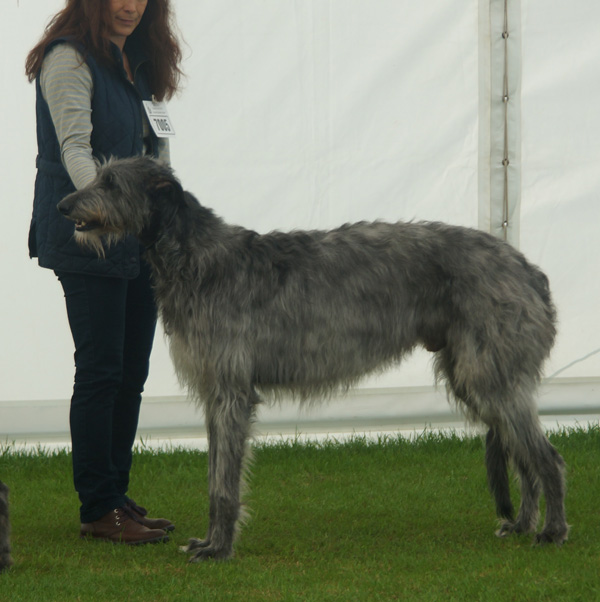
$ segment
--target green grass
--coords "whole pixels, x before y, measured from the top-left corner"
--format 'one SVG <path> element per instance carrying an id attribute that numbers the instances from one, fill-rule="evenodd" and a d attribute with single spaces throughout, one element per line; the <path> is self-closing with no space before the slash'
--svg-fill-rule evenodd
<path id="1" fill-rule="evenodd" d="M 178 450 L 167 452 L 137 451 L 130 494 L 157 515 L 170 517 L 178 527 L 168 544 L 133 547 L 78 540 L 78 503 L 72 490 L 70 456 L 66 453 L 17 453 L 0 449 L 0 476 L 11 488 L 12 547 L 15 566 L 0 578 L 0 601 L 23 601 L 171 601 L 386 600 L 536 600 L 600 600 L 600 430 L 597 426 L 555 434 L 550 437 L 568 462 L 568 519 L 573 529 L 565 546 L 532 547 L 530 537 L 496 539 L 493 505 L 487 490 L 482 439 L 426 434 L 411 442 L 396 437 L 373 443 L 358 438 L 346 444 L 292 444 L 256 447 L 249 497 L 251 519 L 241 535 L 233 561 L 190 564 L 178 548 L 191 536 L 203 536 L 207 518 L 206 453 Z"/>

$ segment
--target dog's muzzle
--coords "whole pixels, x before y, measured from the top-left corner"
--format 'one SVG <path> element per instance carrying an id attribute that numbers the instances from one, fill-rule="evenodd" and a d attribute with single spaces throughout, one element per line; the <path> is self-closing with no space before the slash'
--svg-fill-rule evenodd
<path id="1" fill-rule="evenodd" d="M 72 214 L 75 203 L 73 197 L 73 193 L 60 201 L 57 205 L 58 211 L 65 217 L 75 222 L 75 229 L 80 232 L 84 232 L 92 230 L 98 227 L 97 223 L 90 222 L 74 217 Z"/>

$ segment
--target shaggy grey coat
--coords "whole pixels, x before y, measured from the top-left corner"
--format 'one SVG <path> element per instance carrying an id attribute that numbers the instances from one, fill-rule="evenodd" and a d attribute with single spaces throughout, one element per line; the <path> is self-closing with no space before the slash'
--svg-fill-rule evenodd
<path id="1" fill-rule="evenodd" d="M 498 535 L 533 532 L 537 527 L 539 495 L 546 495 L 546 519 L 536 541 L 562 543 L 568 532 L 564 508 L 563 461 L 540 428 L 534 396 L 544 362 L 555 339 L 555 313 L 546 276 L 509 245 L 483 232 L 439 223 L 355 223 L 329 231 L 274 232 L 264 235 L 225 223 L 183 189 L 169 168 L 146 157 L 109 162 L 101 167 L 96 183 L 63 199 L 58 209 L 76 223 L 76 239 L 101 253 L 110 240 L 131 232 L 147 247 L 146 257 L 152 268 L 156 296 L 179 378 L 205 410 L 209 440 L 209 525 L 205 540 L 192 539 L 187 549 L 195 560 L 230 557 L 239 518 L 247 440 L 260 395 L 288 392 L 302 400 L 322 398 L 338 388 L 347 388 L 368 374 L 396 364 L 418 344 L 435 353 L 435 372 L 470 419 L 488 426 L 486 460 L 490 485 L 502 523 Z M 521 480 L 521 503 L 516 519 L 509 495 L 508 464 L 512 460 Z"/>
<path id="2" fill-rule="evenodd" d="M 10 542 L 9 538 L 10 534 L 9 509 L 8 502 L 8 488 L 4 483 L 0 481 L 0 573 L 12 565 L 12 560 L 10 554 Z"/>

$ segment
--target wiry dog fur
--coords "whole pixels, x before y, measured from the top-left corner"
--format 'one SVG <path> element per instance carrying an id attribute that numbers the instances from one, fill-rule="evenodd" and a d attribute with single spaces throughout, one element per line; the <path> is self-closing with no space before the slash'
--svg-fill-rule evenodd
<path id="1" fill-rule="evenodd" d="M 7 486 L 2 482 L 0 480 L 0 572 L 1 572 L 9 568 L 12 564 L 12 560 L 10 554 L 10 527 L 9 514 L 8 495 L 9 491 Z"/>
<path id="2" fill-rule="evenodd" d="M 564 504 L 563 460 L 545 436 L 538 421 L 534 396 L 543 362 L 555 339 L 555 313 L 545 275 L 512 247 L 483 232 L 436 223 L 355 223 L 330 231 L 275 232 L 264 235 L 225 223 L 182 188 L 169 168 L 147 157 L 107 162 L 93 184 L 61 200 L 59 211 L 76 222 L 77 239 L 101 252 L 105 238 L 134 234 L 147 247 L 146 258 L 152 267 L 156 296 L 178 375 L 205 410 L 209 441 L 209 525 L 205 540 L 192 539 L 187 549 L 195 560 L 230 557 L 240 513 L 240 495 L 249 430 L 261 395 L 287 391 L 302 399 L 321 398 L 337 388 L 350 386 L 365 375 L 397 363 L 418 344 L 435 353 L 435 371 L 470 418 L 488 426 L 486 461 L 490 486 L 502 522 L 498 534 L 529 533 L 537 529 L 539 494 L 546 495 L 545 524 L 535 540 L 560 544 L 567 538 Z M 516 519 L 509 494 L 508 463 L 512 461 L 521 481 L 521 503 Z"/>

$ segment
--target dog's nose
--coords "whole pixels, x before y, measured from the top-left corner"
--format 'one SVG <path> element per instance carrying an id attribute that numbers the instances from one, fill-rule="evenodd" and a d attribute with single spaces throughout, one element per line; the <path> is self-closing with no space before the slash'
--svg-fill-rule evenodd
<path id="1" fill-rule="evenodd" d="M 57 204 L 57 208 L 59 212 L 65 216 L 69 215 L 71 211 L 71 204 L 67 199 L 63 199 Z"/>

